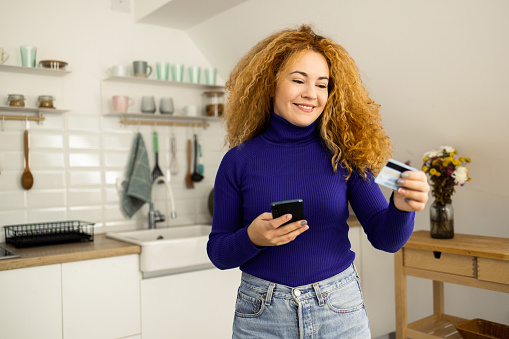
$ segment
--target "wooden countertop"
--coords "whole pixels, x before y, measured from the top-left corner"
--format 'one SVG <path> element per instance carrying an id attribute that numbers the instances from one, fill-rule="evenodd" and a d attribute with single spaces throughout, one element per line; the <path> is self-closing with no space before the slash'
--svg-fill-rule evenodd
<path id="1" fill-rule="evenodd" d="M 495 259 L 499 259 L 509 261 L 509 238 L 504 238 L 462 234 L 455 234 L 453 239 L 435 239 L 430 237 L 429 231 L 423 231 L 414 232 L 404 247 L 418 249 L 472 256 Z"/>
<path id="2" fill-rule="evenodd" d="M 85 260 L 102 258 L 134 254 L 139 254 L 141 250 L 140 246 L 119 241 L 111 238 L 107 238 L 105 234 L 95 234 L 93 242 L 85 242 L 43 246 L 26 248 L 16 248 L 10 245 L 3 243 L 1 245 L 15 252 L 21 256 L 20 258 L 0 260 L 0 271 L 14 269 L 56 264 Z"/>

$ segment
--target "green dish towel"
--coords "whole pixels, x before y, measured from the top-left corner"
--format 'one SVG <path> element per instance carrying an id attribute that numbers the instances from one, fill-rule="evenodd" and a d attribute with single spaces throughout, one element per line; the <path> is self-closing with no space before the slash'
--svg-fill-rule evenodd
<path id="1" fill-rule="evenodd" d="M 151 203 L 151 196 L 152 184 L 147 151 L 141 133 L 138 133 L 135 138 L 132 147 L 126 170 L 126 179 L 122 184 L 123 188 L 122 197 L 122 209 L 130 218 L 146 203 Z"/>

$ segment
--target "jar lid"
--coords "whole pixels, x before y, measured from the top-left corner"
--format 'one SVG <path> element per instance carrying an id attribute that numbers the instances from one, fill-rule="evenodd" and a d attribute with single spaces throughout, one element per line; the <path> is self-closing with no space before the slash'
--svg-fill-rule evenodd
<path id="1" fill-rule="evenodd" d="M 47 95 L 42 95 L 38 97 L 38 100 L 51 100 L 51 101 L 55 100 L 54 97 L 55 96 Z"/>
<path id="2" fill-rule="evenodd" d="M 204 94 L 208 96 L 215 96 L 224 95 L 225 92 L 224 91 L 216 90 L 212 90 L 210 91 L 205 91 Z"/>
<path id="3" fill-rule="evenodd" d="M 8 100 L 25 100 L 25 99 L 24 95 L 20 94 L 8 94 Z"/>

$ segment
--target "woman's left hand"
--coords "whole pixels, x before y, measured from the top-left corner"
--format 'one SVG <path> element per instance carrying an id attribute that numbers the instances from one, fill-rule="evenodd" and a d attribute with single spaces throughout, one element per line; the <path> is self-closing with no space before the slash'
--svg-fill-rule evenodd
<path id="1" fill-rule="evenodd" d="M 425 173 L 421 171 L 407 171 L 402 174 L 397 183 L 401 186 L 397 191 L 394 191 L 394 204 L 398 210 L 405 211 L 420 211 L 424 209 L 427 201 L 428 201 L 428 194 L 430 187 Z"/>

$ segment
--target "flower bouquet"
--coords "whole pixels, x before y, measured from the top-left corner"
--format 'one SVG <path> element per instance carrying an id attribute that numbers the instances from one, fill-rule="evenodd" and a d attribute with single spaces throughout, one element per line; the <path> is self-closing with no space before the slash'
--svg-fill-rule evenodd
<path id="1" fill-rule="evenodd" d="M 454 221 L 451 197 L 455 191 L 455 186 L 459 185 L 462 186 L 467 182 L 471 180 L 466 164 L 470 163 L 470 159 L 462 157 L 455 158 L 458 153 L 455 149 L 449 146 L 442 146 L 437 150 L 428 151 L 424 154 L 422 170 L 430 176 L 430 183 L 434 200 L 430 210 L 431 232 L 431 236 L 435 238 L 452 238 L 454 235 Z"/>

